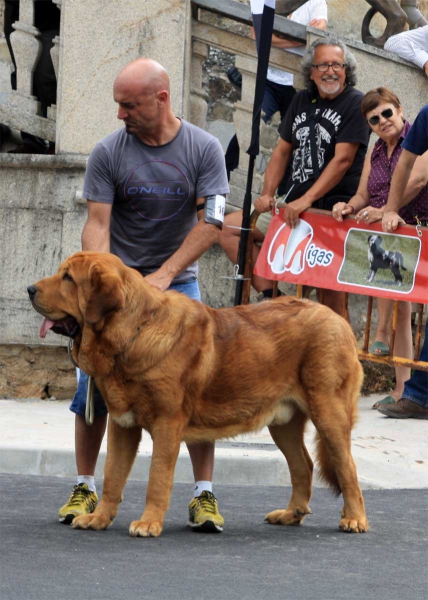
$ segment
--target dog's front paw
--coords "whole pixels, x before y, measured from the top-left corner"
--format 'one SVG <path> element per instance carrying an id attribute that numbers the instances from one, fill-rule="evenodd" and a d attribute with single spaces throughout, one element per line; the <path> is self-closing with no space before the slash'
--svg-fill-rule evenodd
<path id="1" fill-rule="evenodd" d="M 353 533 L 362 533 L 367 532 L 369 528 L 369 524 L 367 519 L 364 515 L 364 517 L 355 519 L 346 518 L 342 518 L 339 525 L 339 530 L 344 532 Z"/>
<path id="2" fill-rule="evenodd" d="M 74 518 L 72 522 L 72 527 L 76 529 L 82 529 L 103 530 L 109 527 L 112 523 L 112 519 L 107 518 L 104 516 L 93 513 L 88 515 L 82 515 Z"/>
<path id="3" fill-rule="evenodd" d="M 163 523 L 160 521 L 146 521 L 141 520 L 137 521 L 133 521 L 130 525 L 129 530 L 129 534 L 133 537 L 157 537 L 161 534 L 163 527 Z"/>
<path id="4" fill-rule="evenodd" d="M 271 524 L 277 524 L 289 526 L 296 525 L 300 525 L 303 520 L 307 514 L 311 514 L 311 511 L 308 506 L 306 509 L 293 509 L 295 510 L 288 509 L 276 510 L 271 512 L 266 515 L 265 520 Z"/>

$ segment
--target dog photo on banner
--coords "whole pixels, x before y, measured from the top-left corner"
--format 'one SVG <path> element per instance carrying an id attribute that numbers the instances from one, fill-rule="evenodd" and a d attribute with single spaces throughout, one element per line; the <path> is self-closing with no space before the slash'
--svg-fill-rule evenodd
<path id="1" fill-rule="evenodd" d="M 426 230 L 412 226 L 403 226 L 398 234 L 383 233 L 380 223 L 374 223 L 368 228 L 350 217 L 339 223 L 324 211 L 313 210 L 302 213 L 297 227 L 291 229 L 284 223 L 283 210 L 279 210 L 272 218 L 254 270 L 255 274 L 268 279 L 372 296 L 376 289 L 376 296 L 393 299 L 403 299 L 413 302 L 426 302 L 428 247 L 423 242 Z"/>
<path id="2" fill-rule="evenodd" d="M 410 236 L 385 234 L 380 235 L 370 230 L 350 229 L 345 242 L 343 262 L 338 277 L 338 282 L 371 287 L 375 289 L 395 289 L 397 293 L 406 294 L 413 289 L 416 271 L 419 263 L 421 248 L 420 238 Z"/>

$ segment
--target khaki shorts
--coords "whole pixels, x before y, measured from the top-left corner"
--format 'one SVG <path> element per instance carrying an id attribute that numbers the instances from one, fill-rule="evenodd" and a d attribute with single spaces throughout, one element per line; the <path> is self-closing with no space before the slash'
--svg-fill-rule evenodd
<path id="1" fill-rule="evenodd" d="M 272 218 L 272 214 L 271 209 L 269 212 L 261 213 L 258 218 L 256 224 L 256 228 L 265 236 L 268 228 L 270 224 Z M 254 206 L 253 205 L 252 210 L 254 210 Z"/>

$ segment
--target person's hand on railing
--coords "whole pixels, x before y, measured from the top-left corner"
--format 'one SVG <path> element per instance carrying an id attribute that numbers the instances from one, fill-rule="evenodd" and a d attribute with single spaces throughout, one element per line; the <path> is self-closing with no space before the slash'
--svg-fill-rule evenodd
<path id="1" fill-rule="evenodd" d="M 343 221 L 343 217 L 354 213 L 354 206 L 348 203 L 343 202 L 339 202 L 334 205 L 332 211 L 332 215 L 336 220 L 340 222 Z"/>
<path id="2" fill-rule="evenodd" d="M 362 209 L 357 213 L 356 218 L 358 223 L 364 222 L 366 224 L 370 224 L 381 220 L 384 212 L 384 208 L 377 208 L 368 206 L 368 207 Z"/>
<path id="3" fill-rule="evenodd" d="M 390 232 L 396 230 L 399 224 L 405 224 L 405 221 L 399 216 L 397 212 L 393 211 L 384 211 L 382 218 L 382 228 L 384 232 Z"/>
<path id="4" fill-rule="evenodd" d="M 299 215 L 303 212 L 311 207 L 312 203 L 303 196 L 291 202 L 286 204 L 284 211 L 284 221 L 292 230 L 298 225 L 299 221 Z"/>
<path id="5" fill-rule="evenodd" d="M 274 196 L 266 194 L 263 194 L 255 200 L 254 205 L 255 210 L 259 213 L 262 213 L 270 211 L 273 206 L 274 206 L 275 202 Z"/>

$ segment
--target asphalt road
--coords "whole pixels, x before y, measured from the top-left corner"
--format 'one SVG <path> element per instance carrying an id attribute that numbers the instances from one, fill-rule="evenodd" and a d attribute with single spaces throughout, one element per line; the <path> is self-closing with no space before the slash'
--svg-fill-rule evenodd
<path id="1" fill-rule="evenodd" d="M 162 536 L 157 539 L 129 538 L 128 523 L 141 515 L 146 485 L 129 481 L 119 514 L 110 529 L 104 532 L 80 531 L 59 523 L 56 518 L 58 507 L 63 504 L 74 482 L 68 479 L 14 475 L 0 475 L 1 517 L 0 523 L 1 565 L 0 600 L 75 600 L 81 598 L 112 600 L 122 599 L 179 600 L 420 600 L 428 598 L 427 490 L 365 491 L 364 496 L 372 529 L 366 534 L 344 534 L 337 530 L 342 502 L 323 489 L 315 489 L 311 505 L 313 512 L 302 526 L 287 528 L 265 524 L 263 518 L 267 511 L 285 506 L 284 495 L 290 492 L 279 487 L 241 487 L 217 486 L 215 489 L 226 524 L 223 534 L 206 535 L 195 533 L 185 527 L 190 488 L 185 484 L 175 485 L 171 506 Z"/>

